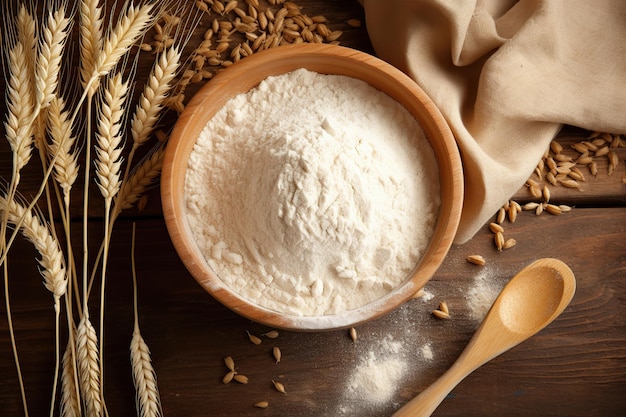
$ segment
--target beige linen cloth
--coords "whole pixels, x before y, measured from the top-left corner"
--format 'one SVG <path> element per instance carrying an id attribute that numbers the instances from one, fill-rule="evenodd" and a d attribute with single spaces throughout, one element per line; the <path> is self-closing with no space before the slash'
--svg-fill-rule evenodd
<path id="1" fill-rule="evenodd" d="M 361 0 L 365 13 L 367 30 L 377 55 L 410 75 L 438 105 L 455 134 L 463 160 L 466 190 L 461 223 L 456 240 L 460 244 L 471 238 L 524 183 L 564 123 L 592 130 L 615 133 L 626 133 L 626 0 L 377 0 Z"/>

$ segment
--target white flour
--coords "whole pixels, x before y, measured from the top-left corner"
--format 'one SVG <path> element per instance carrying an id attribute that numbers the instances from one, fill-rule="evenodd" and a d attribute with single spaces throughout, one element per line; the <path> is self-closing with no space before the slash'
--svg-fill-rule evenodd
<path id="1" fill-rule="evenodd" d="M 420 346 L 416 346 L 420 341 L 419 335 L 413 334 L 409 331 L 398 339 L 394 339 L 391 335 L 387 335 L 381 340 L 373 344 L 366 354 L 358 360 L 353 371 L 349 374 L 341 403 L 334 415 L 342 415 L 351 416 L 358 415 L 357 410 L 365 409 L 376 410 L 386 407 L 392 402 L 397 401 L 398 392 L 402 389 L 404 381 L 412 377 L 411 373 L 416 367 L 433 360 L 434 356 L 430 343 L 424 343 Z"/>
<path id="2" fill-rule="evenodd" d="M 475 275 L 471 286 L 467 292 L 466 296 L 467 304 L 470 310 L 470 318 L 476 321 L 482 321 L 501 291 L 503 284 L 496 280 L 497 271 L 490 268 L 481 268 L 480 272 Z"/>
<path id="3" fill-rule="evenodd" d="M 250 92 L 231 99 L 204 128 L 189 158 L 185 187 L 189 225 L 200 249 L 211 267 L 227 286 L 245 298 L 269 309 L 304 316 L 333 314 L 357 308 L 385 294 L 402 282 L 420 259 L 433 231 L 440 200 L 437 166 L 433 152 L 414 118 L 396 102 L 363 82 L 347 77 L 322 75 L 305 70 L 297 70 L 286 75 L 268 78 Z"/>
<path id="4" fill-rule="evenodd" d="M 356 367 L 349 377 L 345 395 L 346 405 L 342 406 L 342 414 L 345 414 L 351 410 L 350 404 L 357 399 L 362 405 L 365 401 L 370 406 L 382 405 L 390 401 L 395 394 L 408 367 L 404 357 L 404 342 L 395 340 L 389 335 L 380 341 L 357 363 Z"/>

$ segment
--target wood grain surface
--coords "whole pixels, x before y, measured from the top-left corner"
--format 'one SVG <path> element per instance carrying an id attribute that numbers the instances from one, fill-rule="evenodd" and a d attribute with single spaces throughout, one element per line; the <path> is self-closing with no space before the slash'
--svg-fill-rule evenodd
<path id="1" fill-rule="evenodd" d="M 173 248 L 162 217 L 158 186 L 150 190 L 147 209 L 126 211 L 116 225 L 112 239 L 106 300 L 105 399 L 110 416 L 128 416 L 136 413 L 129 360 L 129 345 L 133 327 L 131 259 L 131 228 L 136 223 L 140 323 L 143 335 L 151 349 L 165 416 L 323 416 L 377 417 L 390 415 L 440 376 L 456 359 L 478 326 L 476 296 L 500 289 L 517 271 L 540 257 L 556 257 L 569 265 L 577 277 L 577 293 L 563 315 L 534 337 L 482 367 L 459 384 L 435 412 L 434 416 L 626 416 L 626 267 L 626 188 L 623 183 L 626 153 L 624 148 L 619 150 L 620 164 L 612 176 L 606 175 L 606 162 L 600 162 L 597 178 L 588 174 L 582 191 L 553 187 L 551 201 L 574 206 L 573 211 L 559 216 L 521 212 L 514 224 L 505 222 L 505 235 L 518 241 L 515 247 L 499 253 L 493 243 L 493 235 L 485 225 L 469 243 L 454 246 L 426 289 L 430 297 L 414 299 L 384 317 L 357 327 L 358 339 L 353 341 L 346 330 L 304 333 L 281 331 L 276 340 L 260 336 L 270 329 L 250 321 L 220 305 L 198 285 L 184 267 Z M 19 238 L 11 251 L 9 292 L 30 416 L 48 415 L 54 364 L 54 319 L 50 294 L 42 285 L 32 246 Z M 324 14 L 333 28 L 344 30 L 341 44 L 372 53 L 365 26 L 356 29 L 344 23 L 351 18 L 364 19 L 358 1 L 297 1 L 309 15 Z M 0 416 L 23 415 L 7 326 L 4 302 L 0 308 Z M 372 361 L 395 363 L 401 376 L 390 382 L 367 396 L 353 388 L 360 372 Z M 102 233 L 101 204 L 94 192 L 89 224 L 90 246 L 97 249 Z M 227 371 L 222 358 L 233 356 L 238 372 L 249 377 L 248 385 L 220 382 Z M 570 144 L 585 139 L 589 133 L 569 126 L 557 138 L 568 153 Z M 41 175 L 35 164 L 24 172 L 21 190 L 27 195 L 35 191 Z M 0 176 L 8 179 L 11 159 L 5 140 L 0 141 Z M 431 313 L 443 299 L 449 304 L 451 320 L 436 320 Z M 464 260 L 470 254 L 482 254 L 488 263 L 482 268 Z M 521 203 L 532 199 L 524 187 L 513 197 Z M 78 209 L 74 214 L 76 241 L 80 241 L 80 217 Z M 274 345 L 282 349 L 282 361 L 276 364 L 271 352 Z M 272 387 L 272 380 L 283 382 L 287 394 L 279 393 Z M 247 332 L 263 337 L 259 346 L 249 342 Z M 269 401 L 267 410 L 253 407 L 258 401 Z M 201 27 L 194 32 L 194 39 L 202 34 Z"/>

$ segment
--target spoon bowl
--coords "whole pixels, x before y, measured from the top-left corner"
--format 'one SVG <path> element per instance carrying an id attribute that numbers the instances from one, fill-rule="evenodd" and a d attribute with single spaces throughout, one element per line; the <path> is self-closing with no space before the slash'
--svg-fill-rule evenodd
<path id="1" fill-rule="evenodd" d="M 478 329 L 458 359 L 437 381 L 395 413 L 392 417 L 419 417 L 430 416 L 451 390 L 468 375 L 482 365 L 537 333 L 544 328 L 563 312 L 573 297 L 576 286 L 574 274 L 567 265 L 557 259 L 545 258 L 536 261 L 526 267 L 512 278 L 502 291 L 492 306 Z"/>

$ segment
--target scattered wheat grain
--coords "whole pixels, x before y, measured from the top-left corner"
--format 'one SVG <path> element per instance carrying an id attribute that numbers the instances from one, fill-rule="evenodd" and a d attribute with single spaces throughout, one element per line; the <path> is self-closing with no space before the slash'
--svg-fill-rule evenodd
<path id="1" fill-rule="evenodd" d="M 272 353 L 275 360 L 276 365 L 277 364 L 281 361 L 282 355 L 280 348 L 276 347 L 273 347 Z"/>
<path id="2" fill-rule="evenodd" d="M 469 262 L 476 265 L 483 266 L 486 264 L 486 261 L 483 256 L 479 255 L 471 255 L 466 258 L 468 262 Z"/>
<path id="3" fill-rule="evenodd" d="M 248 331 L 246 331 L 247 334 L 250 341 L 251 342 L 256 345 L 260 345 L 262 342 L 262 340 L 258 337 L 252 334 Z"/>

